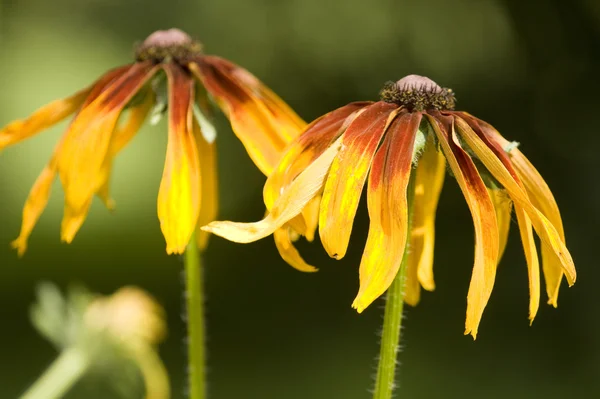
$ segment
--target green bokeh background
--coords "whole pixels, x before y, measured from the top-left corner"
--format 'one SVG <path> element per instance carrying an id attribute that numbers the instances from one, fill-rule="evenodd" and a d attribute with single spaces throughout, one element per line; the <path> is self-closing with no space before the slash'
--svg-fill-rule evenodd
<path id="1" fill-rule="evenodd" d="M 221 55 L 249 69 L 274 89 L 307 120 L 354 100 L 375 99 L 382 84 L 410 73 L 426 75 L 457 92 L 458 106 L 494 124 L 508 140 L 515 140 L 547 179 L 561 208 L 569 246 L 578 270 L 578 282 L 571 290 L 563 286 L 557 310 L 543 304 L 532 327 L 527 324 L 528 288 L 525 259 L 514 227 L 476 343 L 462 335 L 467 292 L 473 256 L 473 231 L 468 209 L 455 182 L 448 178 L 438 211 L 435 271 L 437 291 L 424 294 L 420 306 L 406 310 L 400 373 L 401 398 L 600 398 L 600 319 L 597 283 L 600 279 L 597 256 L 600 190 L 598 186 L 600 130 L 597 120 L 600 107 L 600 3 L 596 0 L 547 1 L 493 0 L 424 1 L 270 0 L 169 1 L 149 0 L 0 0 L 0 126 L 27 114 L 43 104 L 82 88 L 109 68 L 131 61 L 132 45 L 157 29 L 178 27 L 203 41 L 207 52 Z M 213 238 L 205 256 L 210 398 L 304 399 L 309 398 L 366 399 L 373 384 L 383 304 L 381 299 L 359 316 L 349 307 L 358 287 L 357 271 L 369 222 L 365 206 L 359 212 L 348 256 L 339 262 L 328 258 L 318 242 L 299 245 L 308 260 L 322 269 L 316 274 L 302 274 L 287 266 L 278 256 L 271 238 L 245 246 Z M 20 261 L 7 244 L 18 234 L 22 206 L 33 182 L 49 158 L 65 124 L 0 153 L 0 398 L 15 398 L 54 358 L 57 352 L 34 331 L 27 317 L 37 281 L 48 280 L 63 286 L 80 281 L 96 292 L 109 293 L 124 285 L 135 284 L 151 292 L 167 309 L 170 335 L 160 350 L 171 374 L 174 398 L 185 397 L 184 325 L 182 321 L 182 259 L 166 254 L 156 215 L 156 200 L 166 145 L 166 123 L 143 129 L 116 161 L 112 187 L 118 208 L 112 215 L 96 201 L 85 224 L 71 246 L 59 243 L 62 193 L 57 183 L 51 201 L 32 236 L 28 253 Z M 221 218 L 248 221 L 262 217 L 261 191 L 264 178 L 252 164 L 223 117 L 218 122 Z M 72 391 L 69 398 L 111 398 L 100 378 L 87 378 Z"/>

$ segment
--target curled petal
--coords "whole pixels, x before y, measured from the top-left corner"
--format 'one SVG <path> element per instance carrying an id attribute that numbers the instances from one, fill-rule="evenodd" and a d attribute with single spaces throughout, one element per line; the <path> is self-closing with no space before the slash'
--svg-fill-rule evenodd
<path id="1" fill-rule="evenodd" d="M 161 228 L 166 241 L 168 254 L 183 253 L 196 227 L 200 207 L 201 179 L 197 145 L 192 127 L 194 88 L 194 81 L 179 67 L 173 64 L 166 64 L 165 69 L 169 86 L 169 129 L 166 159 L 158 196 L 158 205 L 157 210 Z"/>
<path id="2" fill-rule="evenodd" d="M 369 232 L 359 271 L 360 289 L 352 305 L 360 313 L 388 289 L 396 276 L 401 265 L 407 241 L 408 229 L 407 189 L 410 177 L 415 138 L 422 117 L 421 113 L 405 113 L 394 119 L 381 147 L 376 153 L 369 176 L 367 201 L 370 220 Z"/>
<path id="3" fill-rule="evenodd" d="M 306 263 L 292 243 L 290 236 L 289 228 L 283 227 L 275 230 L 273 234 L 276 246 L 279 253 L 283 260 L 296 269 L 303 272 L 316 272 L 318 269 Z"/>
<path id="4" fill-rule="evenodd" d="M 121 111 L 125 106 L 153 74 L 157 68 L 148 63 L 139 63 L 133 65 L 128 71 L 115 80 L 92 102 L 81 111 L 74 120 L 64 138 L 58 161 L 58 171 L 65 190 L 65 200 L 68 206 L 73 209 L 81 209 L 94 193 L 97 176 L 101 169 L 108 151 L 112 134 Z"/>
<path id="5" fill-rule="evenodd" d="M 217 165 L 216 140 L 210 143 L 206 140 L 201 131 L 198 123 L 194 120 L 194 134 L 198 148 L 198 154 L 200 163 L 201 185 L 201 191 L 200 195 L 201 201 L 201 206 L 198 218 L 196 234 L 197 243 L 200 250 L 204 250 L 208 243 L 209 234 L 200 228 L 204 225 L 215 220 L 218 213 L 218 182 Z"/>
<path id="6" fill-rule="evenodd" d="M 516 207 L 516 213 L 518 221 L 521 239 L 527 263 L 528 271 L 530 297 L 529 310 L 529 316 L 530 324 L 532 323 L 538 311 L 540 298 L 540 280 L 539 261 L 536 247 L 534 239 L 531 220 L 525 211 L 520 207 Z"/>
<path id="7" fill-rule="evenodd" d="M 442 149 L 452 171 L 459 185 L 471 212 L 475 229 L 475 257 L 471 281 L 467 298 L 467 314 L 465 326 L 465 334 L 471 334 L 475 340 L 477 334 L 480 321 L 494 285 L 498 257 L 499 243 L 499 235 L 494 206 L 488 194 L 485 186 L 470 156 L 460 147 L 454 128 L 454 118 L 446 118 L 442 116 L 429 118 Z"/>
<path id="8" fill-rule="evenodd" d="M 398 111 L 398 105 L 387 103 L 382 101 L 367 107 L 348 127 L 342 137 L 342 146 L 338 155 L 332 164 L 323 192 L 319 217 L 319 231 L 322 244 L 329 255 L 337 260 L 343 258 L 347 249 L 357 208 L 367 176 L 380 141 Z"/>
<path id="9" fill-rule="evenodd" d="M 543 243 L 551 247 L 555 255 L 559 259 L 569 285 L 575 284 L 576 276 L 576 272 L 572 258 L 562 238 L 562 236 L 550 220 L 532 204 L 525 189 L 519 183 L 496 154 L 485 143 L 465 122 L 457 122 L 460 129 L 461 135 L 467 143 L 494 177 L 503 185 L 508 192 L 516 207 L 523 208 L 531 220 L 536 231 L 540 237 Z"/>
<path id="10" fill-rule="evenodd" d="M 67 98 L 56 100 L 42 107 L 36 111 L 26 119 L 13 121 L 0 130 L 0 150 L 6 147 L 17 143 L 28 138 L 45 129 L 59 122 L 79 109 L 93 93 L 95 88 L 101 88 L 111 81 L 125 72 L 130 66 L 126 66 L 108 72 L 93 84 Z"/>
<path id="11" fill-rule="evenodd" d="M 321 190 L 332 162 L 339 151 L 341 143 L 341 137 L 324 152 L 297 177 L 281 195 L 274 204 L 271 210 L 263 220 L 253 223 L 240 223 L 225 221 L 213 222 L 201 229 L 239 243 L 247 243 L 259 240 L 271 234 L 294 217 L 300 214 L 306 206 Z"/>
<path id="12" fill-rule="evenodd" d="M 438 201 L 443 185 L 446 172 L 444 155 L 437 149 L 433 136 L 429 135 L 423 153 L 420 158 L 415 173 L 415 194 L 413 205 L 412 227 L 410 234 L 410 254 L 407 265 L 407 279 L 405 297 L 406 302 L 414 307 L 420 299 L 420 286 L 429 291 L 433 291 L 435 287 L 433 272 L 433 264 L 435 232 L 435 218 Z"/>

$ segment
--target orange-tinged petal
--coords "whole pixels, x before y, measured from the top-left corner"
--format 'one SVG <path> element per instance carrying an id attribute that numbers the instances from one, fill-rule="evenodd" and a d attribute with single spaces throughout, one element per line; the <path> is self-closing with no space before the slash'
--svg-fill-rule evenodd
<path id="1" fill-rule="evenodd" d="M 161 228 L 167 244 L 167 254 L 183 253 L 196 227 L 200 206 L 201 182 L 200 168 L 197 145 L 192 126 L 194 90 L 194 81 L 187 75 L 185 71 L 175 64 L 166 64 L 164 68 L 168 78 L 169 106 L 169 129 L 166 159 L 158 196 L 158 205 L 157 210 Z"/>
<path id="2" fill-rule="evenodd" d="M 439 151 L 432 136 L 428 135 L 427 141 L 423 152 L 419 160 L 415 173 L 415 189 L 411 232 L 410 233 L 410 254 L 407 265 L 407 280 L 405 298 L 410 305 L 416 305 L 420 298 L 420 285 L 425 289 L 432 292 L 435 288 L 433 268 L 435 233 L 435 217 L 438 202 L 446 174 L 445 159 L 441 151 Z"/>
<path id="3" fill-rule="evenodd" d="M 428 118 L 429 119 L 451 169 L 459 185 L 471 212 L 475 230 L 475 257 L 471 281 L 467 298 L 467 313 L 465 325 L 465 334 L 471 334 L 475 340 L 477 334 L 480 321 L 492 291 L 495 279 L 498 258 L 499 242 L 499 235 L 494 206 L 489 196 L 486 188 L 471 158 L 460 146 L 454 130 L 454 118 L 446 118 L 442 116 Z"/>
<path id="4" fill-rule="evenodd" d="M 116 127 L 112 135 L 112 138 L 107 155 L 104 162 L 103 169 L 104 173 L 100 173 L 99 186 L 97 193 L 98 197 L 102 200 L 106 207 L 111 210 L 114 209 L 115 204 L 110 195 L 110 174 L 114 157 L 128 144 L 141 127 L 152 107 L 154 103 L 154 94 L 149 90 L 144 96 L 141 103 L 126 110 L 126 117 L 125 121 Z"/>
<path id="5" fill-rule="evenodd" d="M 511 223 L 512 206 L 512 202 L 506 191 L 502 189 L 492 188 L 494 189 L 488 188 L 488 193 L 494 205 L 499 233 L 499 241 L 498 262 L 500 262 L 506 247 Z"/>
<path id="6" fill-rule="evenodd" d="M 281 135 L 278 129 L 280 127 L 264 103 L 254 98 L 247 88 L 241 86 L 218 67 L 214 65 L 214 58 L 202 57 L 199 62 L 189 64 L 189 68 L 200 80 L 206 89 L 214 98 L 224 113 L 230 120 L 234 132 L 243 144 L 252 160 L 265 175 L 269 175 L 277 164 L 285 147 L 289 141 Z"/>
<path id="7" fill-rule="evenodd" d="M 148 63 L 139 63 L 133 65 L 127 72 L 113 82 L 91 103 L 83 109 L 74 120 L 64 138 L 58 161 L 58 170 L 65 192 L 65 200 L 68 206 L 73 209 L 81 209 L 89 200 L 96 190 L 97 177 L 103 164 L 109 148 L 111 137 L 119 116 L 123 108 L 147 81 L 157 68 Z"/>
<path id="8" fill-rule="evenodd" d="M 337 109 L 322 116 L 309 124 L 305 131 L 289 145 L 274 171 L 268 178 L 263 191 L 263 196 L 266 207 L 270 210 L 281 193 L 301 172 L 324 152 L 345 130 L 358 113 L 372 102 L 355 102 Z"/>
<path id="9" fill-rule="evenodd" d="M 115 206 L 115 202 L 110 195 L 110 179 L 113 161 L 115 157 L 130 141 L 140 128 L 151 108 L 153 104 L 154 97 L 152 93 L 148 92 L 144 97 L 141 103 L 126 110 L 125 120 L 114 129 L 107 154 L 100 169 L 95 177 L 94 188 L 97 195 L 109 210 L 113 210 Z M 61 240 L 70 244 L 86 219 L 92 202 L 92 196 L 79 208 L 75 208 L 66 203 L 61 228 Z"/>
<path id="10" fill-rule="evenodd" d="M 56 175 L 56 170 L 52 160 L 43 170 L 31 189 L 23 210 L 22 217 L 22 223 L 20 233 L 18 237 L 11 244 L 13 248 L 17 249 L 18 255 L 22 256 L 25 252 L 27 248 L 28 239 L 41 214 L 45 208 L 49 198 L 52 184 Z"/>
<path id="11" fill-rule="evenodd" d="M 467 143 L 494 177 L 505 187 L 514 203 L 515 203 L 515 208 L 522 207 L 530 218 L 536 231 L 544 243 L 550 246 L 561 263 L 562 269 L 570 286 L 575 283 L 576 277 L 576 272 L 572 258 L 563 240 L 561 235 L 550 220 L 531 203 L 526 192 L 494 151 L 488 147 L 484 141 L 464 122 L 457 120 L 460 127 L 461 135 Z"/>
<path id="12" fill-rule="evenodd" d="M 57 123 L 77 111 L 97 87 L 103 87 L 109 82 L 124 72 L 130 66 L 126 66 L 108 72 L 90 86 L 66 98 L 56 100 L 42 107 L 25 119 L 13 121 L 0 130 L 0 150 L 10 145 L 20 142 Z"/>
<path id="13" fill-rule="evenodd" d="M 275 230 L 273 234 L 276 246 L 279 253 L 283 260 L 296 269 L 303 272 L 316 272 L 318 269 L 306 263 L 292 243 L 290 236 L 289 228 L 283 227 Z"/>
<path id="14" fill-rule="evenodd" d="M 209 62 L 227 76 L 237 83 L 240 87 L 245 88 L 255 101 L 263 103 L 269 111 L 275 122 L 278 133 L 288 142 L 297 137 L 300 132 L 306 127 L 306 123 L 278 96 L 247 70 L 225 59 L 215 56 L 205 56 L 204 61 Z"/>
<path id="15" fill-rule="evenodd" d="M 213 222 L 201 229 L 239 243 L 249 243 L 265 237 L 271 234 L 295 216 L 300 214 L 309 202 L 319 193 L 322 188 L 331 164 L 338 153 L 341 145 L 341 137 L 324 152 L 297 177 L 281 195 L 274 204 L 271 210 L 263 220 L 253 223 L 238 223 L 227 221 Z"/>
<path id="16" fill-rule="evenodd" d="M 329 255 L 337 260 L 343 258 L 347 249 L 357 208 L 367 176 L 380 141 L 399 109 L 397 105 L 380 101 L 368 107 L 354 119 L 342 136 L 342 148 L 332 164 L 323 192 L 319 217 L 319 232 L 322 244 Z"/>
<path id="17" fill-rule="evenodd" d="M 200 164 L 201 186 L 201 206 L 197 224 L 196 237 L 198 246 L 200 250 L 204 250 L 208 243 L 209 234 L 200 228 L 216 219 L 218 212 L 218 185 L 216 140 L 209 144 L 203 136 L 198 123 L 194 119 L 194 134 L 198 148 L 198 153 Z"/>
<path id="18" fill-rule="evenodd" d="M 540 174 L 522 152 L 515 148 L 509 154 L 511 162 L 523 184 L 532 203 L 552 223 L 563 242 L 565 242 L 565 238 L 561 215 L 553 195 L 547 184 Z M 560 260 L 550 246 L 542 241 L 541 251 L 542 249 L 543 269 L 545 278 L 547 295 L 549 299 L 548 303 L 556 307 L 560 285 L 564 273 L 562 267 Z M 488 127 L 485 131 L 504 148 L 511 144 L 492 128 Z"/>
<path id="19" fill-rule="evenodd" d="M 390 126 L 382 145 L 375 155 L 369 176 L 367 201 L 370 220 L 369 232 L 359 271 L 360 288 L 352 306 L 360 313 L 388 289 L 399 271 L 407 243 L 408 229 L 407 189 L 410 177 L 415 138 L 422 117 L 421 113 L 404 113 L 395 119 Z"/>

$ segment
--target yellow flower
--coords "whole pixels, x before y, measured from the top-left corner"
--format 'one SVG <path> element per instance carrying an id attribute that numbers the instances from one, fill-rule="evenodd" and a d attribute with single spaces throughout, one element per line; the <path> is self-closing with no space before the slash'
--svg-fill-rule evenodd
<path id="1" fill-rule="evenodd" d="M 381 92 L 381 101 L 351 103 L 317 119 L 289 146 L 280 163 L 267 181 L 264 190 L 265 201 L 270 212 L 263 220 L 255 223 L 213 222 L 203 229 L 236 242 L 248 243 L 269 235 L 302 212 L 308 212 L 313 217 L 318 214 L 318 227 L 323 246 L 331 257 L 341 259 L 346 253 L 357 207 L 368 175 L 367 199 L 370 222 L 368 237 L 360 268 L 360 288 L 352 306 L 361 312 L 388 289 L 398 272 L 406 244 L 410 245 L 405 300 L 415 306 L 420 299 L 420 287 L 430 291 L 435 288 L 433 276 L 434 218 L 446 170 L 446 161 L 461 189 L 471 212 L 475 230 L 475 256 L 471 282 L 467 299 L 466 333 L 476 336 L 479 323 L 493 287 L 497 266 L 506 243 L 513 204 L 517 218 L 529 271 L 530 293 L 529 317 L 532 321 L 538 309 L 540 290 L 539 263 L 532 231 L 532 226 L 541 239 L 543 267 L 549 303 L 556 306 L 559 287 L 563 274 L 571 286 L 575 282 L 576 272 L 565 242 L 561 218 L 553 196 L 541 176 L 514 144 L 507 141 L 489 124 L 465 112 L 454 110 L 455 100 L 452 90 L 442 88 L 428 78 L 411 74 L 395 83 L 389 82 Z M 412 231 L 407 231 L 407 190 L 410 179 L 414 179 L 415 194 Z M 284 259 L 295 266 L 294 260 Z"/>
<path id="2" fill-rule="evenodd" d="M 195 229 L 215 219 L 217 211 L 217 181 L 215 155 L 214 131 L 207 119 L 210 115 L 209 96 L 215 101 L 230 120 L 234 131 L 259 169 L 267 175 L 272 171 L 286 145 L 304 128 L 305 124 L 283 101 L 246 70 L 224 59 L 202 53 L 200 44 L 181 31 L 173 29 L 153 33 L 136 49 L 136 62 L 107 72 L 89 87 L 67 98 L 54 101 L 38 110 L 26 119 L 12 122 L 0 130 L 0 150 L 27 138 L 71 115 L 76 114 L 56 148 L 52 158 L 35 183 L 25 204 L 20 235 L 13 243 L 20 255 L 24 253 L 32 230 L 48 201 L 52 182 L 58 174 L 65 192 L 65 208 L 61 231 L 61 239 L 70 244 L 85 218 L 95 194 L 111 209 L 114 205 L 108 193 L 112 160 L 130 141 L 152 109 L 160 111 L 168 102 L 169 126 L 166 160 L 158 197 L 158 215 L 169 253 L 182 253 Z M 199 231 L 198 242 L 200 247 L 205 247 L 207 235 Z M 167 98 L 162 98 L 160 88 L 166 74 Z"/>

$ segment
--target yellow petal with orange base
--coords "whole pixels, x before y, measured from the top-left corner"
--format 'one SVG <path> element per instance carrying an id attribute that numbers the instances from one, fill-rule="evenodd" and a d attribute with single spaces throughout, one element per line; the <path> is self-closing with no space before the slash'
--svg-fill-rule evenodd
<path id="1" fill-rule="evenodd" d="M 42 107 L 25 119 L 13 121 L 0 130 L 0 150 L 24 140 L 57 123 L 77 111 L 85 102 L 88 97 L 92 92 L 94 88 L 103 86 L 124 72 L 130 67 L 126 66 L 108 72 L 90 86 L 66 98 L 56 100 Z"/>
<path id="2" fill-rule="evenodd" d="M 343 258 L 347 250 L 354 219 L 366 179 L 381 139 L 398 111 L 399 106 L 381 101 L 367 107 L 348 127 L 342 137 L 342 146 L 340 152 L 332 164 L 323 192 L 319 217 L 319 233 L 323 246 L 329 255 L 337 260 Z"/>
<path id="3" fill-rule="evenodd" d="M 494 206 L 488 194 L 485 186 L 470 156 L 459 146 L 454 127 L 454 118 L 449 118 L 439 116 L 429 118 L 447 161 L 459 185 L 471 212 L 475 230 L 475 257 L 471 280 L 467 297 L 467 312 L 465 326 L 465 334 L 471 334 L 475 340 L 482 315 L 491 294 L 494 284 L 498 259 L 499 241 L 499 235 Z"/>
<path id="4" fill-rule="evenodd" d="M 369 232 L 359 271 L 360 287 L 352 306 L 360 313 L 389 288 L 399 271 L 408 241 L 408 214 L 407 189 L 410 178 L 415 138 L 422 117 L 420 113 L 405 113 L 394 119 L 389 128 L 381 148 L 376 153 L 369 176 L 367 201 L 370 220 Z"/>
<path id="5" fill-rule="evenodd" d="M 58 160 L 58 170 L 65 192 L 65 201 L 70 208 L 80 210 L 90 199 L 96 191 L 97 176 L 100 172 L 109 148 L 113 131 L 122 110 L 126 105 L 153 74 L 157 68 L 148 63 L 139 63 L 133 65 L 129 70 L 114 81 L 92 102 L 81 111 L 74 120 L 65 136 Z"/>
<path id="6" fill-rule="evenodd" d="M 463 122 L 458 124 L 461 128 L 461 135 L 467 143 L 494 177 L 500 182 L 508 192 L 516 207 L 521 207 L 529 216 L 536 231 L 542 241 L 552 248 L 553 252 L 560 261 L 562 269 L 570 286 L 575 283 L 576 277 L 576 272 L 572 258 L 562 238 L 562 236 L 550 220 L 532 204 L 525 189 L 521 187 L 503 163 L 466 123 Z"/>
<path id="7" fill-rule="evenodd" d="M 444 182 L 446 171 L 446 163 L 442 152 L 438 150 L 433 137 L 429 134 L 426 144 L 415 171 L 415 189 L 412 222 L 412 228 L 410 234 L 410 253 L 407 265 L 407 277 L 405 293 L 405 301 L 413 307 L 420 301 L 420 286 L 429 291 L 433 291 L 435 287 L 433 268 L 435 233 L 435 218 L 438 201 Z"/>
<path id="8" fill-rule="evenodd" d="M 159 190 L 157 211 L 162 232 L 167 244 L 166 250 L 168 254 L 180 254 L 184 252 L 196 227 L 200 208 L 201 179 L 197 145 L 192 127 L 194 88 L 194 81 L 178 66 L 174 64 L 168 64 L 164 67 L 167 75 L 169 88 L 169 128 L 167 150 L 163 174 Z"/>
<path id="9" fill-rule="evenodd" d="M 154 102 L 154 95 L 150 92 L 145 94 L 141 103 L 125 111 L 125 121 L 121 124 L 117 126 L 112 134 L 112 138 L 109 149 L 101 168 L 96 176 L 94 185 L 97 195 L 109 210 L 113 210 L 115 206 L 115 202 L 110 195 L 110 179 L 113 161 L 116 156 L 131 140 L 143 123 L 149 112 Z M 73 240 L 86 218 L 93 199 L 91 197 L 80 209 L 74 209 L 66 204 L 61 229 L 61 237 L 62 241 L 69 243 Z"/>
<path id="10" fill-rule="evenodd" d="M 324 152 L 294 180 L 275 202 L 271 210 L 263 220 L 253 223 L 239 223 L 228 221 L 221 221 L 213 222 L 206 226 L 202 227 L 202 229 L 225 238 L 233 242 L 244 243 L 254 242 L 271 234 L 294 217 L 300 214 L 309 202 L 319 193 L 323 186 L 331 164 L 338 153 L 341 145 L 341 137 Z"/>
<path id="11" fill-rule="evenodd" d="M 510 151 L 509 157 L 514 168 L 518 174 L 533 205 L 552 223 L 563 242 L 565 242 L 564 230 L 559 209 L 552 193 L 546 182 L 537 170 L 525 156 L 521 151 L 515 148 Z M 550 246 L 542 241 L 542 263 L 548 298 L 548 303 L 556 308 L 560 284 L 564 273 L 560 260 Z M 504 148 L 507 148 L 511 144 L 506 140 L 496 131 L 490 126 L 486 126 L 486 132 Z"/>

